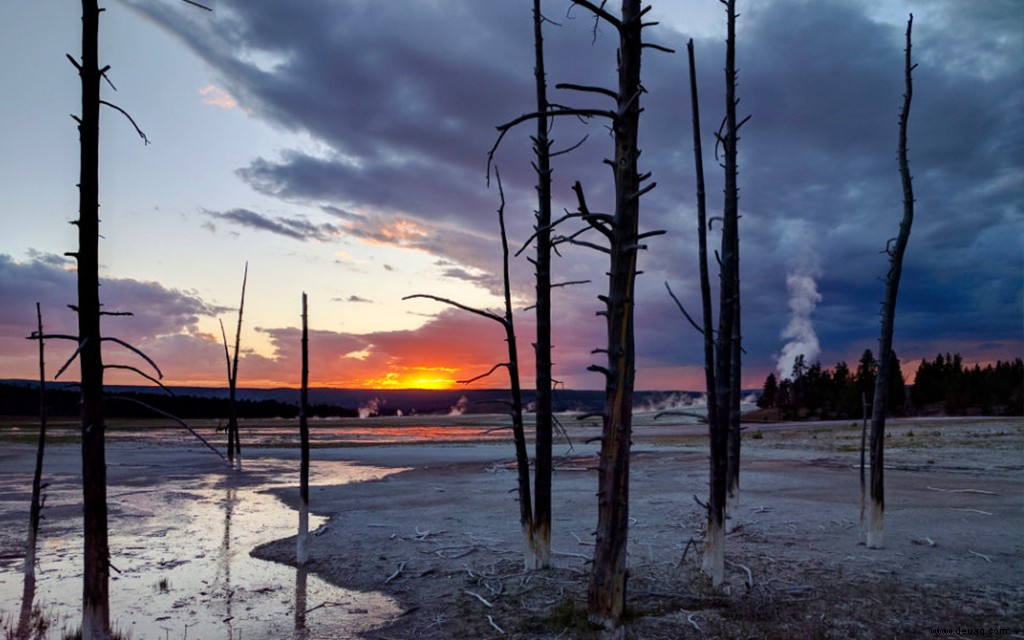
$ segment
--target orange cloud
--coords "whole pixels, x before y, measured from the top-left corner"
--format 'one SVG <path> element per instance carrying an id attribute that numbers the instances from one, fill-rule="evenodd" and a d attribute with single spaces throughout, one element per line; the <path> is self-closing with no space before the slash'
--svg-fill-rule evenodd
<path id="1" fill-rule="evenodd" d="M 208 105 L 226 109 L 231 109 L 237 107 L 237 101 L 228 93 L 224 90 L 213 85 L 209 85 L 200 89 L 198 93 L 202 96 L 202 103 Z"/>

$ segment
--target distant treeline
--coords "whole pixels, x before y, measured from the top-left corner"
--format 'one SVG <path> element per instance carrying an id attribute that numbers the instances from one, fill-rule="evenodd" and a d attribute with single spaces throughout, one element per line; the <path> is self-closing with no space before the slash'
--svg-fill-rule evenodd
<path id="1" fill-rule="evenodd" d="M 899 360 L 893 352 L 888 397 L 889 415 L 945 414 L 950 415 L 1024 415 L 1024 366 L 1021 359 L 984 367 L 964 368 L 960 355 L 938 355 L 934 361 L 922 360 L 911 387 L 904 384 Z M 789 376 L 780 382 L 774 373 L 768 375 L 758 402 L 760 408 L 778 410 L 780 419 L 796 419 L 810 417 L 825 419 L 842 419 L 859 418 L 864 415 L 864 403 L 872 400 L 878 365 L 871 350 L 865 350 L 854 372 L 844 362 L 840 362 L 832 369 L 826 369 L 818 362 L 808 365 L 802 355 L 798 357 Z"/>
<path id="2" fill-rule="evenodd" d="M 917 372 L 911 396 L 916 407 L 923 408 L 940 404 L 947 415 L 962 415 L 970 413 L 980 413 L 984 415 L 1024 415 L 1024 361 L 1020 358 L 1007 362 L 998 361 L 995 365 L 964 367 L 960 354 L 938 354 L 933 361 L 922 360 Z"/>
<path id="3" fill-rule="evenodd" d="M 141 418 L 158 417 L 154 412 L 136 403 L 140 402 L 183 419 L 207 419 L 226 418 L 229 414 L 228 400 L 223 398 L 124 391 L 109 393 L 106 416 L 112 418 Z M 0 383 L 0 415 L 17 416 L 39 415 L 39 385 Z M 298 414 L 298 405 L 275 400 L 243 400 L 236 401 L 237 415 L 241 418 L 295 418 Z M 48 415 L 55 417 L 73 417 L 79 415 L 79 393 L 77 388 L 47 386 L 46 401 Z M 353 417 L 358 415 L 358 410 L 323 404 L 310 405 L 310 417 Z M 130 401 L 118 400 L 114 398 L 126 398 Z"/>

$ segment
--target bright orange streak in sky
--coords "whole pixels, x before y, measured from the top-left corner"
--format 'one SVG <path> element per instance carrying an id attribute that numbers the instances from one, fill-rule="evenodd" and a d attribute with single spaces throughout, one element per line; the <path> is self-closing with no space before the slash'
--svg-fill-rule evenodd
<path id="1" fill-rule="evenodd" d="M 443 390 L 457 387 L 457 382 L 453 375 L 458 369 L 447 367 L 438 367 L 418 366 L 406 368 L 402 371 L 391 371 L 380 377 L 374 377 L 363 379 L 358 386 L 362 388 L 389 389 L 424 389 Z"/>

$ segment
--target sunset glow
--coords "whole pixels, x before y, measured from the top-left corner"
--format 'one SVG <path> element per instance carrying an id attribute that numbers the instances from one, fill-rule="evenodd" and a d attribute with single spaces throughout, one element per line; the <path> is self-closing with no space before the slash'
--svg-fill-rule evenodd
<path id="1" fill-rule="evenodd" d="M 379 377 L 373 377 L 363 380 L 361 384 L 356 385 L 355 388 L 397 389 L 426 389 L 441 390 L 455 388 L 458 384 L 453 374 L 457 369 L 446 367 L 414 367 L 402 372 L 390 371 Z"/>
<path id="2" fill-rule="evenodd" d="M 101 291 L 103 308 L 132 316 L 103 316 L 102 333 L 137 347 L 159 366 L 164 384 L 223 387 L 227 382 L 220 322 L 233 341 L 243 267 L 249 264 L 238 386 L 298 388 L 301 374 L 301 296 L 307 293 L 311 387 L 457 389 L 509 358 L 502 326 L 417 293 L 500 313 L 504 300 L 498 188 L 486 180 L 487 150 L 495 144 L 496 126 L 530 110 L 535 62 L 530 10 L 514 2 L 377 2 L 288 3 L 286 20 L 268 19 L 269 4 L 229 0 L 202 18 L 180 3 L 128 0 L 103 13 L 101 57 L 120 93 L 104 83 L 101 95 L 129 111 L 153 144 L 143 144 L 131 122 L 107 111 L 101 138 Z M 743 388 L 756 388 L 799 354 L 828 368 L 878 349 L 877 307 L 902 197 L 895 155 L 907 3 L 890 0 L 815 2 L 772 0 L 741 16 L 742 116 L 753 115 L 742 142 Z M 921 359 L 958 352 L 966 365 L 1010 360 L 1024 351 L 1019 163 L 1007 162 L 1024 143 L 1018 104 L 1006 93 L 1024 74 L 1024 3 L 912 2 L 920 22 L 920 98 L 915 98 L 910 157 L 919 209 L 901 283 L 894 347 L 909 383 Z M 79 139 L 69 115 L 81 109 L 78 81 L 63 54 L 80 55 L 82 18 L 57 2 L 0 2 L 0 28 L 13 55 L 0 58 L 0 73 L 19 87 L 2 105 L 0 157 L 0 378 L 38 378 L 35 303 L 40 303 L 46 334 L 76 333 L 76 231 L 68 224 L 78 209 Z M 645 57 L 641 165 L 660 186 L 642 196 L 643 231 L 664 230 L 640 253 L 635 292 L 636 388 L 642 390 L 699 390 L 705 386 L 703 345 L 664 290 L 667 282 L 690 313 L 700 312 L 691 119 L 686 99 L 684 54 Z M 607 295 L 608 256 L 565 242 L 550 266 L 552 291 L 552 377 L 565 389 L 601 389 L 607 325 L 598 296 Z M 521 385 L 534 385 L 535 271 L 531 259 L 538 201 L 529 126 L 511 130 L 493 159 L 501 168 Z M 692 36 L 702 100 L 712 113 L 723 104 L 724 15 L 716 3 L 657 3 L 650 42 L 678 50 Z M 572 184 L 579 179 L 596 211 L 615 208 L 604 160 L 614 150 L 599 123 L 563 117 L 550 125 L 560 153 L 553 171 L 553 211 L 576 210 Z M 585 20 L 567 20 L 550 34 L 549 82 L 605 87 L 614 81 L 617 40 Z M 135 354 L 112 342 L 102 347 L 110 384 L 149 384 L 129 367 L 157 374 Z M 709 211 L 721 210 L 722 173 L 713 162 L 706 176 Z M 46 343 L 46 364 L 51 377 L 73 350 L 55 340 Z M 499 368 L 469 388 L 508 388 L 508 372 Z M 576 234 L 580 220 L 565 219 L 558 234 Z M 566 106 L 593 105 L 571 91 Z M 77 379 L 77 363 L 60 380 Z"/>

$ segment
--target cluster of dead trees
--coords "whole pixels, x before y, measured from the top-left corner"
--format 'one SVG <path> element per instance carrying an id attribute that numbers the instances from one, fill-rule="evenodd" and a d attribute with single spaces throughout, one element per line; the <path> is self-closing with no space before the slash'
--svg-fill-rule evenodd
<path id="1" fill-rule="evenodd" d="M 505 312 L 484 311 L 423 293 L 412 297 L 430 297 L 491 319 L 503 327 L 509 359 L 495 367 L 509 372 L 521 520 L 528 568 L 542 569 L 550 565 L 551 505 L 551 446 L 555 421 L 551 409 L 551 289 L 568 284 L 552 282 L 551 252 L 561 242 L 602 251 L 609 259 L 607 290 L 598 314 L 606 320 L 607 341 L 593 351 L 604 359 L 590 368 L 604 378 L 605 395 L 598 474 L 596 543 L 588 588 L 589 619 L 611 628 L 621 625 L 625 613 L 631 435 L 635 372 L 634 317 L 638 255 L 647 239 L 664 231 L 640 231 L 641 198 L 656 186 L 639 166 L 639 138 L 644 90 L 641 74 L 643 52 L 673 52 L 644 38 L 644 30 L 655 25 L 639 0 L 622 0 L 618 13 L 607 7 L 607 1 L 570 0 L 618 37 L 617 69 L 612 86 L 555 85 L 602 102 L 595 107 L 566 107 L 548 102 L 542 29 L 546 21 L 539 0 L 534 0 L 536 109 L 501 126 L 491 159 L 508 130 L 532 122 L 538 197 L 531 261 L 536 266 L 536 443 L 533 479 L 525 440 L 517 348 L 509 280 L 510 252 L 504 226 L 504 195 L 498 212 L 504 256 Z M 104 370 L 114 367 L 133 371 L 158 382 L 160 369 L 140 351 L 101 332 L 101 317 L 115 312 L 104 310 L 99 298 L 99 198 L 98 187 L 99 111 L 104 104 L 127 116 L 124 110 L 102 99 L 100 89 L 110 67 L 98 64 L 99 7 L 96 0 L 82 0 L 82 52 L 79 60 L 68 56 L 80 74 L 82 90 L 81 114 L 77 117 L 81 143 L 79 233 L 78 264 L 78 333 L 74 336 L 47 336 L 40 327 L 34 338 L 75 340 L 81 375 L 81 416 L 84 535 L 82 637 L 87 640 L 106 640 L 111 637 L 108 594 L 110 552 L 108 544 L 105 447 Z M 736 0 L 720 0 L 726 9 L 725 116 L 715 134 L 715 157 L 724 172 L 725 189 L 722 207 L 717 310 L 713 306 L 698 94 L 692 41 L 688 44 L 696 175 L 701 321 L 692 321 L 704 342 L 710 451 L 707 527 L 703 566 L 715 586 L 724 580 L 726 510 L 738 504 L 740 459 L 739 386 L 743 348 L 740 315 L 738 144 L 740 129 L 750 118 L 737 115 Z M 882 545 L 884 429 L 892 334 L 901 269 L 913 215 L 913 195 L 906 150 L 907 127 L 912 89 L 910 48 L 911 20 L 906 30 L 905 93 L 899 128 L 899 168 L 904 190 L 904 214 L 897 237 L 886 245 L 891 264 L 886 280 L 871 431 L 871 515 L 867 533 L 868 546 Z M 612 132 L 613 152 L 603 161 L 611 168 L 615 197 L 606 212 L 591 210 L 583 184 L 575 182 L 576 210 L 554 221 L 551 212 L 551 159 L 562 151 L 553 151 L 549 133 L 555 121 L 563 117 L 601 120 Z M 152 375 L 133 365 L 105 364 L 102 345 L 114 343 L 130 350 L 155 371 Z M 306 389 L 308 378 L 306 303 L 303 295 L 303 388 L 300 418 L 303 443 L 308 444 Z M 244 279 L 233 358 L 224 339 L 231 398 L 235 396 L 245 283 Z M 228 426 L 229 457 L 240 456 L 236 413 L 232 411 Z M 304 488 L 308 479 L 308 448 L 304 445 L 302 478 Z M 299 535 L 299 562 L 306 557 L 305 536 Z M 574 222 L 581 227 L 564 233 L 555 229 Z M 305 514 L 309 489 L 302 488 Z"/>
<path id="2" fill-rule="evenodd" d="M 638 137 L 642 107 L 641 61 L 644 50 L 672 51 L 643 39 L 644 29 L 658 23 L 644 20 L 649 9 L 636 0 L 622 0 L 619 14 L 589 0 L 570 0 L 593 14 L 595 21 L 612 28 L 618 37 L 617 83 L 612 87 L 559 84 L 555 86 L 611 101 L 611 108 L 553 106 L 547 101 L 542 30 L 545 21 L 539 0 L 534 1 L 537 109 L 500 126 L 489 164 L 506 133 L 517 125 L 534 122 L 538 129 L 533 141 L 539 198 L 533 237 L 536 253 L 530 260 L 536 268 L 537 398 L 550 396 L 551 246 L 563 242 L 593 248 L 609 256 L 608 287 L 598 314 L 606 319 L 607 342 L 593 351 L 607 359 L 589 368 L 605 377 L 605 401 L 598 471 L 598 517 L 586 608 L 591 621 L 612 628 L 621 625 L 625 609 L 629 510 L 629 473 L 635 369 L 634 316 L 638 254 L 645 239 L 664 231 L 641 232 L 640 198 L 656 186 L 649 172 L 640 172 Z M 698 96 L 692 40 L 688 45 L 696 175 L 701 303 L 700 323 L 679 307 L 704 339 L 710 454 L 707 530 L 702 565 L 715 587 L 724 581 L 726 514 L 738 506 L 740 467 L 740 390 L 742 349 L 739 249 L 738 145 L 740 128 L 751 118 L 737 115 L 736 0 L 720 0 L 726 9 L 725 116 L 715 135 L 716 159 L 723 170 L 725 183 L 720 246 L 716 254 L 719 270 L 718 309 L 714 308 L 708 260 L 708 226 Z M 528 566 L 543 568 L 549 562 L 552 415 L 542 402 L 537 414 L 535 495 L 531 496 L 518 376 L 518 362 L 508 276 L 508 255 L 503 198 L 499 212 L 505 276 L 505 314 L 499 315 L 426 294 L 411 296 L 432 298 L 490 318 L 503 325 L 510 359 L 494 368 L 507 368 L 512 392 L 513 431 L 516 448 L 520 508 Z M 905 69 L 906 89 L 899 127 L 899 169 L 904 188 L 904 214 L 898 236 L 886 244 L 890 262 L 883 303 L 878 366 L 874 372 L 871 443 L 870 521 L 863 523 L 868 546 L 882 547 L 883 455 L 887 388 L 895 374 L 890 365 L 897 292 L 913 214 L 913 198 L 906 148 L 911 92 L 911 19 L 907 24 Z M 552 158 L 549 128 L 561 116 L 604 119 L 613 136 L 614 154 L 604 161 L 613 171 L 614 203 L 607 213 L 591 210 L 581 182 L 573 184 L 578 209 L 553 222 L 550 216 Z M 579 229 L 553 236 L 552 230 L 570 220 L 583 223 Z M 592 231 L 603 237 L 603 244 L 582 237 Z"/>

